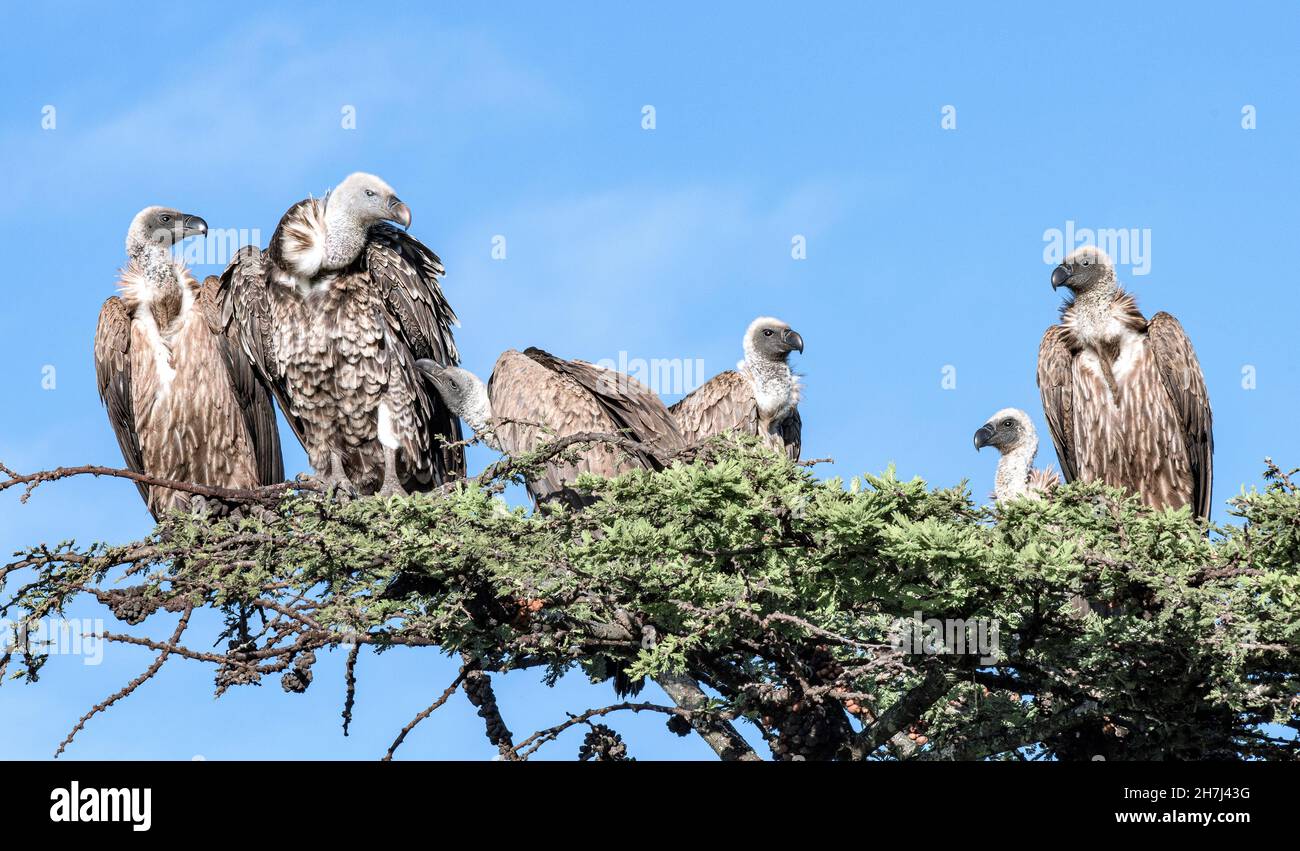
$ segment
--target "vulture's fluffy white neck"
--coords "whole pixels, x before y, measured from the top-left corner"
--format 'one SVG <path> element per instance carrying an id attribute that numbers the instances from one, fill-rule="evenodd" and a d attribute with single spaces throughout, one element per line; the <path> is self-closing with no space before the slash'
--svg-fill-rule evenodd
<path id="1" fill-rule="evenodd" d="M 346 267 L 354 261 L 365 247 L 368 230 L 340 204 L 331 206 L 327 199 L 313 199 L 294 210 L 284 219 L 279 247 L 287 269 L 301 283 L 307 283 L 323 273 L 335 272 Z"/>
<path id="2" fill-rule="evenodd" d="M 193 279 L 183 265 L 175 263 L 167 246 L 150 242 L 131 246 L 128 263 L 121 276 L 120 283 L 121 296 L 135 317 L 156 325 L 159 333 L 165 336 L 176 330 L 194 302 Z"/>
<path id="3" fill-rule="evenodd" d="M 1036 456 L 1038 443 L 1036 435 L 1027 435 L 1025 439 L 1001 455 L 996 472 L 994 493 L 997 500 L 1002 501 L 1025 495 L 1028 491 L 1030 474 Z"/>
<path id="4" fill-rule="evenodd" d="M 476 435 L 483 435 L 485 442 L 492 448 L 500 452 L 500 445 L 493 435 L 487 433 L 489 429 L 493 414 L 491 403 L 486 387 L 479 382 L 467 396 L 460 410 L 455 412 L 460 416 Z"/>
<path id="5" fill-rule="evenodd" d="M 1069 324 L 1080 343 L 1093 348 L 1099 348 L 1117 342 L 1123 335 L 1121 324 L 1117 319 L 1114 309 L 1117 297 L 1122 292 L 1112 276 L 1075 297 L 1069 309 Z"/>
<path id="6" fill-rule="evenodd" d="M 365 245 L 368 233 L 368 226 L 360 221 L 346 209 L 340 206 L 331 207 L 327 204 L 324 219 L 324 257 L 321 268 L 332 270 L 342 269 L 350 264 L 359 256 Z"/>
<path id="7" fill-rule="evenodd" d="M 798 378 L 785 360 L 773 360 L 759 355 L 747 339 L 745 345 L 745 358 L 737 366 L 738 371 L 749 379 L 753 387 L 760 414 L 763 418 L 774 420 L 782 418 L 797 406 L 802 391 Z"/>

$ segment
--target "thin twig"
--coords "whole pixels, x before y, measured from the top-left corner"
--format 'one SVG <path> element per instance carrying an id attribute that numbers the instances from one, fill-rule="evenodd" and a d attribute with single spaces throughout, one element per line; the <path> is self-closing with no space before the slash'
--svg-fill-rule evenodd
<path id="1" fill-rule="evenodd" d="M 58 758 L 72 742 L 77 733 L 81 731 L 91 717 L 104 711 L 133 692 L 156 674 L 172 653 L 170 649 L 164 649 L 146 671 L 104 701 L 97 704 L 78 720 L 76 724 L 56 750 L 54 757 Z M 188 625 L 193 607 L 189 607 L 183 613 L 169 643 L 176 644 Z"/>

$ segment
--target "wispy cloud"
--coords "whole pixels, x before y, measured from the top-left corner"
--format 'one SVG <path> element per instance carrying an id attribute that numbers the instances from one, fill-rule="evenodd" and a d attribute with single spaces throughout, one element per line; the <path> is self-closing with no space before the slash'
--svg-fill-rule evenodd
<path id="1" fill-rule="evenodd" d="M 379 23 L 362 37 L 340 35 L 329 41 L 303 41 L 277 12 L 249 23 L 190 55 L 172 71 L 144 80 L 127 92 L 113 91 L 120 107 L 105 116 L 77 89 L 45 93 L 57 110 L 58 128 L 50 131 L 34 130 L 41 116 L 33 111 L 28 126 L 11 126 L 0 134 L 0 145 L 15 161 L 40 165 L 11 174 L 16 183 L 0 200 L 0 218 L 27 208 L 32 195 L 50 191 L 50 173 L 66 177 L 57 188 L 63 204 L 120 196 L 125 190 L 144 196 L 155 187 L 180 187 L 190 191 L 242 182 L 252 191 L 271 183 L 302 184 L 305 176 L 334 161 L 373 160 L 409 144 L 412 135 L 427 139 L 430 116 L 452 115 L 422 152 L 431 158 L 453 158 L 507 110 L 510 124 L 534 117 L 561 115 L 573 106 L 534 69 L 521 67 L 485 36 L 474 32 Z M 356 107 L 357 130 L 342 130 L 343 107 Z M 284 206 L 311 190 L 325 190 L 310 183 L 290 192 Z"/>
<path id="2" fill-rule="evenodd" d="M 791 258 L 791 237 L 799 233 L 814 241 L 837 222 L 850 205 L 851 187 L 811 181 L 775 198 L 761 198 L 747 188 L 709 185 L 621 188 L 568 198 L 527 203 L 461 228 L 444 249 L 449 265 L 448 288 L 465 325 L 466 357 L 479 359 L 473 368 L 486 369 L 500 350 L 536 345 L 592 360 L 629 350 L 640 356 L 695 356 L 726 352 L 712 360 L 719 370 L 732 366 L 739 353 L 737 342 L 748 320 L 764 312 L 780 312 L 806 296 L 799 262 Z M 716 314 L 716 336 L 700 338 L 700 311 Z M 504 237 L 505 259 L 492 259 L 493 237 Z"/>

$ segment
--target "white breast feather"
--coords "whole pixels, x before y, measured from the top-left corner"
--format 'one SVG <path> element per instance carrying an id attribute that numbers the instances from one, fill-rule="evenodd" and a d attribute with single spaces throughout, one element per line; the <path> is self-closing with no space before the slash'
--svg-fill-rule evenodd
<path id="1" fill-rule="evenodd" d="M 386 402 L 381 402 L 378 407 L 377 428 L 377 437 L 381 445 L 389 449 L 399 449 L 400 443 L 394 429 L 391 411 Z"/>
<path id="2" fill-rule="evenodd" d="M 1137 363 L 1146 353 L 1146 337 L 1126 328 L 1121 338 L 1119 355 L 1113 365 L 1112 370 L 1118 384 L 1122 384 L 1135 367 Z"/>

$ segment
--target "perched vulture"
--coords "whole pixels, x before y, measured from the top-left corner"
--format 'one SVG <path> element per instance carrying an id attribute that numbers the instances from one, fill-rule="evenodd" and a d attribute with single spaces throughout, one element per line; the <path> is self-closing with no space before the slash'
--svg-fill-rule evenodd
<path id="1" fill-rule="evenodd" d="M 735 369 L 720 373 L 671 407 L 670 411 L 688 444 L 696 444 L 718 434 L 733 430 L 761 436 L 772 449 L 785 452 L 791 460 L 798 460 L 801 448 L 801 419 L 797 408 L 801 391 L 799 379 L 787 363 L 790 352 L 804 350 L 803 338 L 782 320 L 760 316 L 750 324 L 743 338 L 744 358 Z"/>
<path id="2" fill-rule="evenodd" d="M 360 493 L 389 495 L 427 489 L 464 474 L 463 448 L 445 445 L 460 440 L 459 422 L 438 396 L 424 385 L 415 369 L 416 359 L 427 358 L 447 366 L 459 362 L 452 331 L 456 319 L 438 284 L 443 264 L 429 248 L 389 223 L 410 227 L 411 211 L 385 182 L 369 174 L 353 173 L 324 198 L 300 201 L 283 216 L 267 250 L 243 248 L 221 277 L 222 321 L 272 389 L 322 484 Z"/>
<path id="3" fill-rule="evenodd" d="M 1138 493 L 1148 505 L 1160 508 L 1189 506 L 1196 516 L 1208 519 L 1211 503 L 1213 438 L 1211 409 L 1203 375 L 1188 336 L 1174 317 L 1161 311 L 1148 321 L 1140 312 L 1133 297 L 1119 286 L 1110 258 L 1096 247 L 1086 246 L 1073 252 L 1052 274 L 1053 289 L 1064 285 L 1073 293 L 1062 309 L 1060 324 L 1049 327 L 1040 345 L 1037 375 L 1046 417 L 1065 480 L 1100 481 Z"/>
<path id="4" fill-rule="evenodd" d="M 1038 447 L 1038 438 L 1033 423 L 1024 411 L 1014 408 L 1006 408 L 997 412 L 975 433 L 974 444 L 977 451 L 987 446 L 995 447 L 1001 453 L 995 478 L 994 500 L 1001 502 L 1022 497 L 1037 499 L 1060 482 L 1058 474 L 1053 469 L 1035 469 L 1033 465 Z"/>
<path id="5" fill-rule="evenodd" d="M 188 236 L 207 234 L 207 225 L 202 218 L 155 205 L 142 210 L 132 221 L 126 240 L 128 261 L 120 276 L 119 295 L 108 298 L 101 309 L 94 347 L 98 388 L 128 468 L 156 478 L 230 488 L 250 488 L 283 480 L 283 466 L 273 404 L 238 345 L 221 333 L 216 297 L 217 279 L 211 276 L 201 287 L 183 264 L 174 263 L 170 248 Z M 170 508 L 194 508 L 205 501 L 177 491 L 138 484 L 139 492 L 156 520 Z"/>
<path id="6" fill-rule="evenodd" d="M 659 455 L 669 454 L 684 447 L 680 433 L 658 395 L 630 376 L 579 360 L 563 360 L 535 347 L 521 352 L 510 350 L 499 356 L 487 386 L 469 371 L 424 360 L 417 364 L 445 402 L 476 433 L 485 434 L 488 445 L 508 455 L 520 456 L 555 438 L 590 432 L 621 433 L 638 442 L 653 446 Z M 612 477 L 632 469 L 660 469 L 662 465 L 656 453 L 626 449 L 606 444 L 596 444 L 583 451 L 577 464 L 552 463 L 541 479 L 527 483 L 536 504 L 558 499 L 576 508 L 591 503 L 589 495 L 578 493 L 570 486 L 581 471 Z"/>

